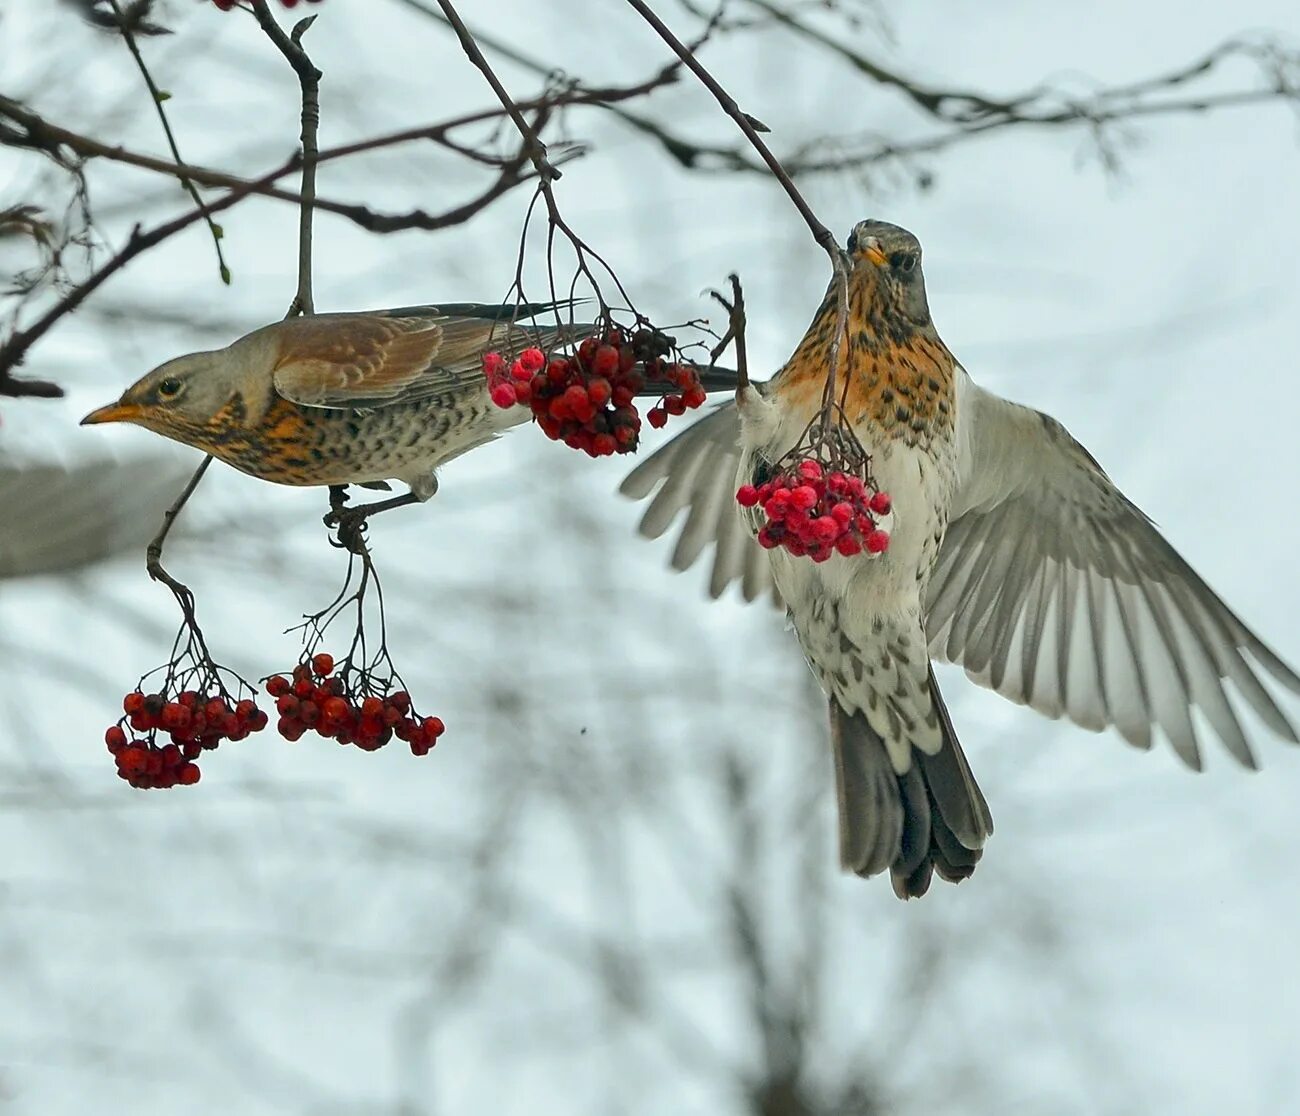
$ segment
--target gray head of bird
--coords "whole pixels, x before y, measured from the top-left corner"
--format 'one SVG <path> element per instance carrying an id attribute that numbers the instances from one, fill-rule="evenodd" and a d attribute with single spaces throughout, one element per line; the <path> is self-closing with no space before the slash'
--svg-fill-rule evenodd
<path id="1" fill-rule="evenodd" d="M 122 422 L 132 423 L 191 444 L 202 441 L 204 433 L 211 433 L 220 413 L 229 405 L 242 386 L 229 349 L 188 354 L 169 360 L 151 371 L 127 388 L 117 400 L 93 411 L 81 420 L 82 425 Z"/>
<path id="2" fill-rule="evenodd" d="M 921 327 L 931 322 L 921 262 L 922 250 L 918 238 L 908 230 L 883 221 L 868 219 L 856 224 L 848 237 L 847 246 L 854 282 L 867 286 L 872 304 L 883 316 L 901 318 L 913 327 Z"/>

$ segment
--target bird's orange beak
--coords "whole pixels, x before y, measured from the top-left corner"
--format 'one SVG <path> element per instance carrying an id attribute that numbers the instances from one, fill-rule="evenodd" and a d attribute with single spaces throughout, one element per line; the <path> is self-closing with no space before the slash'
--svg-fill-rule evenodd
<path id="1" fill-rule="evenodd" d="M 863 250 L 863 254 L 870 262 L 879 267 L 885 266 L 889 259 L 872 237 L 870 238 L 867 245 Z"/>
<path id="2" fill-rule="evenodd" d="M 92 425 L 116 422 L 127 422 L 136 421 L 142 412 L 142 408 L 138 404 L 116 401 L 99 408 L 86 415 L 81 421 L 80 425 Z"/>

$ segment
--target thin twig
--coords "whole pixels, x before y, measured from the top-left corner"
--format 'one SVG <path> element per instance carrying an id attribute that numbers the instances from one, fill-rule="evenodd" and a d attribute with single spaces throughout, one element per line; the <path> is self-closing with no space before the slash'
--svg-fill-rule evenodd
<path id="1" fill-rule="evenodd" d="M 198 631 L 194 610 L 194 598 L 189 588 L 171 576 L 162 565 L 161 558 L 166 539 L 176 519 L 214 459 L 210 455 L 205 457 L 173 504 L 165 511 L 163 523 L 159 531 L 149 544 L 146 551 L 146 570 L 153 580 L 162 582 L 170 588 L 180 605 L 188 625 L 193 631 Z"/>
<path id="2" fill-rule="evenodd" d="M 488 62 L 450 0 L 438 0 L 439 5 L 456 33 L 464 50 L 472 62 L 482 72 L 525 142 L 525 154 L 533 162 L 543 188 L 561 177 L 561 172 L 548 160 L 546 146 L 526 119 L 519 107 L 510 96 Z"/>
<path id="3" fill-rule="evenodd" d="M 14 332 L 0 348 L 0 394 L 7 394 L 6 385 L 17 384 L 23 388 L 33 387 L 32 381 L 14 381 L 8 377 L 9 370 L 21 364 L 29 348 L 60 319 L 74 310 L 106 280 L 126 266 L 132 259 L 202 219 L 208 214 L 215 214 L 235 204 L 259 188 L 290 172 L 298 163 L 296 156 L 282 167 L 259 179 L 251 181 L 200 209 L 195 209 L 143 233 L 139 225 L 135 226 L 125 246 L 28 328 Z"/>
<path id="4" fill-rule="evenodd" d="M 685 44 L 681 42 L 644 0 L 627 0 L 630 4 L 700 80 L 758 153 L 799 211 L 815 240 L 827 254 L 831 263 L 837 299 L 837 315 L 835 335 L 831 342 L 822 414 L 829 421 L 842 343 L 848 339 L 848 270 L 845 257 L 831 231 L 816 216 L 780 162 L 760 136 L 754 118 L 742 111 L 734 100 Z"/>
<path id="5" fill-rule="evenodd" d="M 320 116 L 319 103 L 319 84 L 322 74 L 315 66 L 301 44 L 302 37 L 316 19 L 313 15 L 298 22 L 287 36 L 271 14 L 266 0 L 252 0 L 253 12 L 263 30 L 292 67 L 299 78 L 301 94 L 301 144 L 302 162 L 299 237 L 298 281 L 297 290 L 286 317 L 314 313 L 314 300 L 312 288 L 312 239 L 316 170 L 319 157 L 318 134 Z"/>
<path id="6" fill-rule="evenodd" d="M 160 121 L 170 150 L 176 163 L 182 164 L 183 160 L 163 105 L 169 95 L 160 90 L 147 67 L 137 43 L 131 24 L 123 12 L 117 0 L 110 0 L 119 30 L 146 84 Z M 202 210 L 211 234 L 223 283 L 229 285 L 231 276 L 222 251 L 221 243 L 222 231 L 206 210 L 204 202 L 192 180 L 182 172 L 177 178 L 198 207 Z"/>

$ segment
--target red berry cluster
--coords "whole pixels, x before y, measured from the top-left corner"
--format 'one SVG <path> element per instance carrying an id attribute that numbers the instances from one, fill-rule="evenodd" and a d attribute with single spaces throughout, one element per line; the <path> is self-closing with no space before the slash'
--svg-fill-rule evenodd
<path id="1" fill-rule="evenodd" d="M 860 477 L 838 471 L 827 472 L 816 460 L 802 460 L 791 471 L 781 472 L 758 486 L 747 484 L 737 489 L 736 500 L 743 508 L 760 507 L 767 521 L 756 534 L 758 543 L 766 549 L 782 547 L 795 556 L 808 556 L 815 562 L 825 562 L 834 552 L 847 557 L 859 554 L 879 555 L 888 548 L 890 536 L 878 523 L 891 509 L 890 497 L 883 491 L 872 491 Z"/>
<path id="2" fill-rule="evenodd" d="M 239 0 L 212 0 L 216 7 L 223 11 L 228 11 L 234 8 Z M 290 9 L 296 7 L 300 0 L 280 0 L 281 5 Z M 322 0 L 305 0 L 309 3 L 318 3 Z"/>
<path id="3" fill-rule="evenodd" d="M 276 728 L 285 739 L 296 742 L 309 728 L 344 745 L 352 744 L 367 751 L 375 751 L 387 744 L 394 736 L 408 743 L 413 755 L 426 755 L 446 729 L 438 717 L 421 718 L 412 712 L 410 695 L 404 690 L 385 695 L 363 692 L 373 687 L 373 676 L 358 671 L 359 688 L 350 687 L 343 674 L 334 675 L 335 661 L 329 653 L 320 653 L 294 667 L 291 679 L 281 675 L 271 676 L 265 686 L 267 693 L 274 697 L 280 717 Z"/>
<path id="4" fill-rule="evenodd" d="M 528 406 L 547 437 L 596 457 L 636 451 L 642 421 L 633 400 L 648 381 L 665 383 L 671 390 L 645 416 L 653 427 L 663 427 L 669 415 L 678 415 L 703 404 L 707 398 L 696 371 L 688 365 L 672 362 L 652 349 L 654 335 L 644 330 L 629 342 L 620 330 L 612 329 L 600 337 L 585 337 L 572 355 L 546 355 L 538 348 L 525 349 L 509 366 L 498 351 L 484 354 L 483 367 L 493 401 L 498 407 Z"/>
<path id="5" fill-rule="evenodd" d="M 250 698 L 232 704 L 225 694 L 185 690 L 169 701 L 162 693 L 145 694 L 137 688 L 123 698 L 124 719 L 106 731 L 105 741 L 116 762 L 118 775 L 139 789 L 167 788 L 198 783 L 201 771 L 195 761 L 203 750 L 215 749 L 223 739 L 239 740 L 266 727 L 268 717 Z M 170 735 L 170 743 L 159 745 L 156 740 L 160 732 Z M 129 739 L 124 723 L 141 736 Z"/>

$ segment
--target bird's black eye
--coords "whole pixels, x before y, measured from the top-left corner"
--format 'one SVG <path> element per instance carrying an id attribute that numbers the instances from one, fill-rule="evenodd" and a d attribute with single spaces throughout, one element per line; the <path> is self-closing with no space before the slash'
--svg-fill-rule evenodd
<path id="1" fill-rule="evenodd" d="M 892 268 L 903 273 L 908 273 L 912 271 L 916 265 L 917 261 L 916 254 L 909 252 L 900 251 L 893 253 L 890 257 L 890 263 Z"/>
<path id="2" fill-rule="evenodd" d="M 182 383 L 180 379 L 175 377 L 168 377 L 161 381 L 157 388 L 157 392 L 160 397 L 172 397 L 178 394 L 182 388 Z"/>

